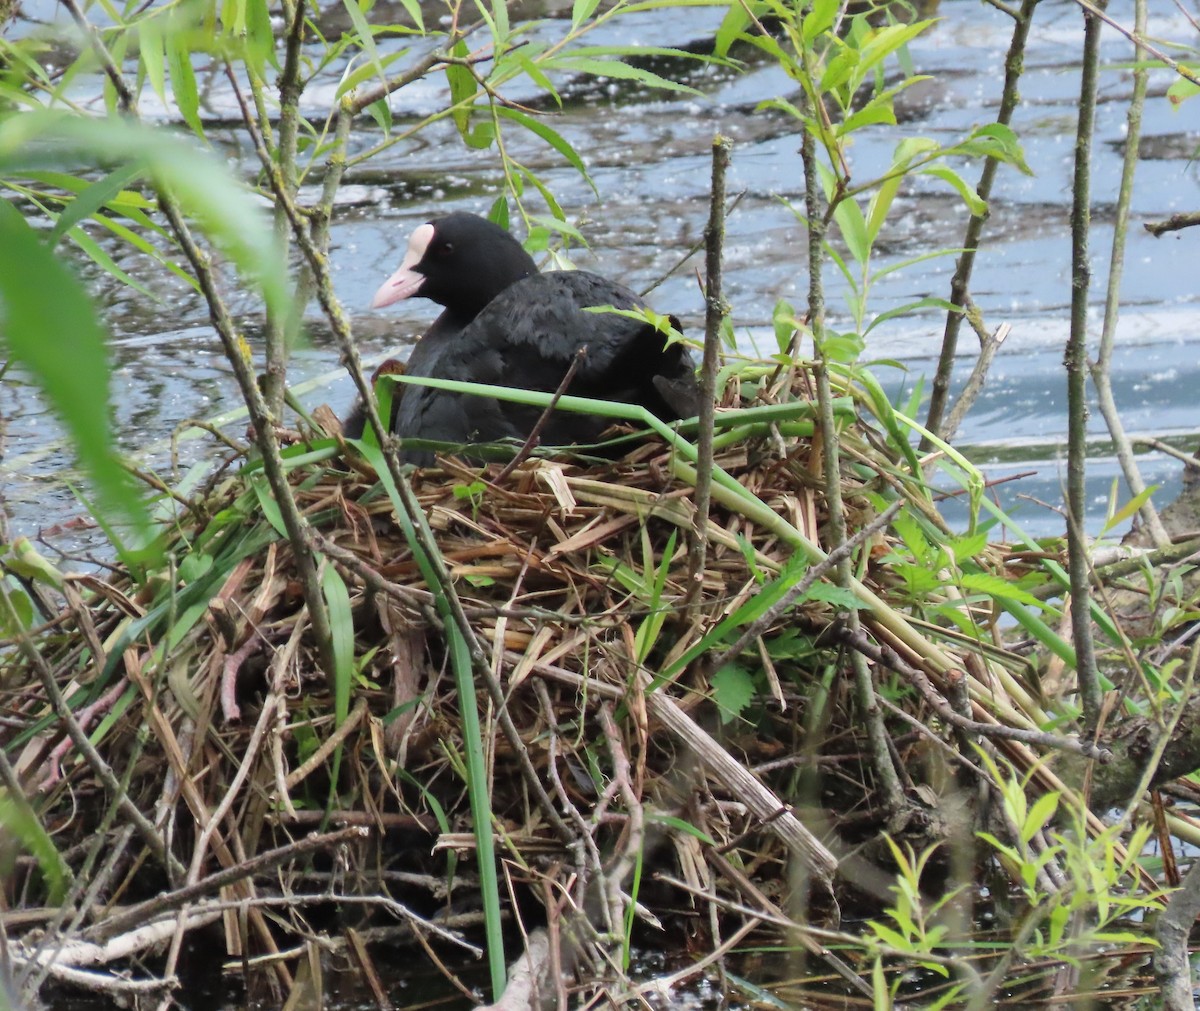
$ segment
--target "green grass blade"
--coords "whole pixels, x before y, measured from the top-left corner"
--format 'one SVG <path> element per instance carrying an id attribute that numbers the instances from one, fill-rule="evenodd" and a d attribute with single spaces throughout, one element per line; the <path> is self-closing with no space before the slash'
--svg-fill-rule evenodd
<path id="1" fill-rule="evenodd" d="M 357 439 L 353 442 L 377 473 L 393 505 L 397 521 L 429 589 L 434 593 L 439 614 L 443 620 L 458 694 L 467 764 L 467 786 L 477 849 L 477 859 L 492 987 L 496 1000 L 504 992 L 506 977 L 499 884 L 482 731 L 469 648 L 443 594 L 438 592 L 439 584 L 436 573 L 417 536 L 414 523 L 422 524 L 431 542 L 432 537 L 423 515 L 410 516 L 378 447 Z"/>

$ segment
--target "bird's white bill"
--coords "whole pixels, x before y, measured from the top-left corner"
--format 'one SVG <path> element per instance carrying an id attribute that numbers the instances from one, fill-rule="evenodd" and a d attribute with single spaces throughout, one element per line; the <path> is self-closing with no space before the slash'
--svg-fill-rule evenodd
<path id="1" fill-rule="evenodd" d="M 416 228 L 410 237 L 406 254 L 399 268 L 376 292 L 371 303 L 371 309 L 381 308 L 416 295 L 425 279 L 425 275 L 415 269 L 424 257 L 434 233 L 434 225 L 427 223 Z"/>

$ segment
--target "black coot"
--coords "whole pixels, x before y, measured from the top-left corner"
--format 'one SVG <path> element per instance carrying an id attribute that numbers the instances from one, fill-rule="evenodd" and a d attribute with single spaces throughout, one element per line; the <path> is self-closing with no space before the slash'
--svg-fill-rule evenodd
<path id="1" fill-rule="evenodd" d="M 400 269 L 380 289 L 371 304 L 376 308 L 413 296 L 427 297 L 446 308 L 416 345 L 405 369 L 407 375 L 474 382 L 549 392 L 557 390 L 581 347 L 587 348 L 567 391 L 571 395 L 640 404 L 665 421 L 678 420 L 698 413 L 699 391 L 692 359 L 682 345 L 667 345 L 664 336 L 649 324 L 611 313 L 585 313 L 584 307 L 603 306 L 632 310 L 645 304 L 630 290 L 587 271 L 538 272 L 529 256 L 506 230 L 478 216 L 460 211 L 417 228 Z M 464 444 L 527 439 L 543 409 L 408 384 L 399 388 L 391 427 L 400 437 Z M 610 422 L 602 417 L 555 411 L 541 433 L 542 445 L 594 442 Z M 411 448 L 404 459 L 422 465 L 433 462 L 432 454 Z"/>

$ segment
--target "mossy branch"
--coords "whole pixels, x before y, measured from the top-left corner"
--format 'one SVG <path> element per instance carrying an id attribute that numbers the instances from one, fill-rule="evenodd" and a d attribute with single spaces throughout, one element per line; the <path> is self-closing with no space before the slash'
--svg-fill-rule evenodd
<path id="1" fill-rule="evenodd" d="M 1067 379 L 1068 411 L 1067 468 L 1067 531 L 1072 627 L 1085 734 L 1093 734 L 1099 727 L 1102 699 L 1091 624 L 1088 547 L 1086 539 L 1087 363 L 1086 351 L 1088 300 L 1091 272 L 1089 254 L 1091 145 L 1093 141 L 1100 55 L 1101 20 L 1090 12 L 1085 14 L 1079 110 L 1075 146 L 1075 161 L 1071 211 L 1072 289 L 1069 337 L 1064 357 Z"/>

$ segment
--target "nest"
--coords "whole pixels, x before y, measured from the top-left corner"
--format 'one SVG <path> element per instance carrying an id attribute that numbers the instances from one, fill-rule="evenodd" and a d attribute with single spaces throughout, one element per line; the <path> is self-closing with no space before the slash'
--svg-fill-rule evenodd
<path id="1" fill-rule="evenodd" d="M 330 678 L 317 653 L 292 548 L 261 474 L 226 476 L 174 524 L 171 571 L 68 578 L 59 617 L 8 671 L 9 726 L 20 728 L 11 768 L 56 846 L 57 855 L 22 859 L 9 881 L 10 904 L 34 895 L 73 914 L 65 924 L 52 907 L 19 938 L 17 962 L 69 983 L 164 987 L 161 977 L 117 980 L 92 967 L 167 948 L 169 972 L 187 932 L 208 928 L 230 959 L 264 955 L 276 981 L 291 984 L 287 956 L 315 934 L 365 967 L 371 940 L 409 945 L 443 964 L 456 950 L 479 954 L 478 810 L 471 810 L 468 754 L 481 745 L 505 914 L 511 927 L 549 926 L 559 960 L 587 981 L 605 976 L 604 950 L 631 932 L 672 949 L 716 941 L 712 928 L 743 901 L 777 911 L 798 868 L 827 912 L 835 860 L 823 839 L 872 836 L 884 823 L 851 700 L 842 621 L 849 591 L 804 576 L 815 560 L 796 545 L 826 541 L 820 453 L 795 425 L 744 432 L 715 461 L 751 498 L 718 484 L 704 529 L 702 568 L 690 471 L 660 439 L 643 443 L 619 461 L 590 466 L 535 458 L 509 472 L 453 462 L 410 478 L 454 593 L 429 577 L 379 483 L 318 465 L 296 466 L 290 477 L 319 556 L 334 639 L 354 648 L 350 677 Z M 844 433 L 843 517 L 864 543 L 858 573 L 875 600 L 902 596 L 904 587 L 876 562 L 887 542 L 868 525 L 903 489 L 903 465 L 869 426 L 854 424 Z M 477 694 L 465 705 L 454 677 L 454 640 L 467 648 Z M 37 944 L 67 932 L 86 957 L 50 959 Z M 904 637 L 881 622 L 874 638 L 903 653 Z M 86 753 L 69 734 L 71 721 L 91 735 L 96 752 Z M 153 929 L 153 943 L 128 944 L 132 933 Z"/>

